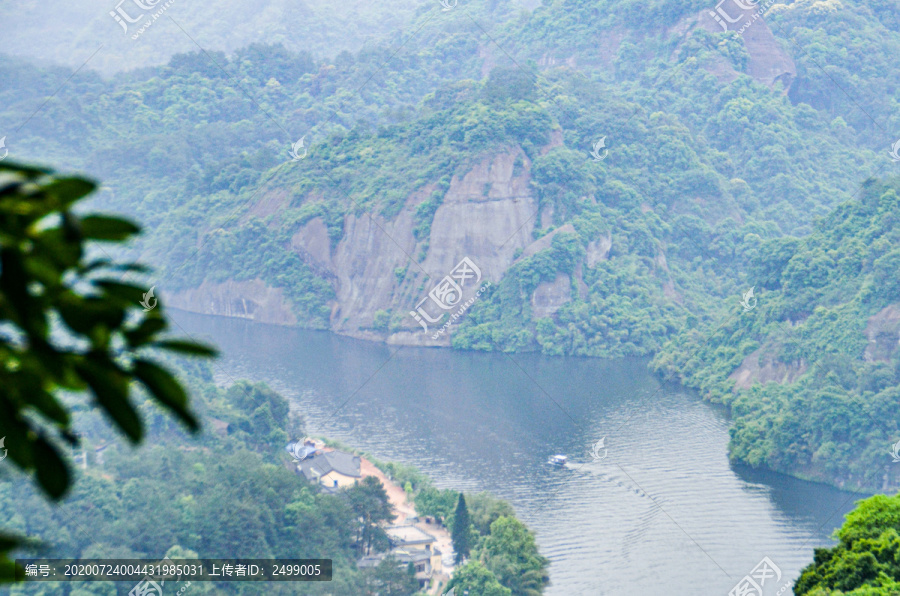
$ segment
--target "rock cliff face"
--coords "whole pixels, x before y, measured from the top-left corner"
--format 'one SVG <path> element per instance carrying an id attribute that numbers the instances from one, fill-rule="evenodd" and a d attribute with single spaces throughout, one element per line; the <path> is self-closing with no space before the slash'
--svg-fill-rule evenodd
<path id="1" fill-rule="evenodd" d="M 428 303 L 430 290 L 453 271 L 467 257 L 477 270 L 463 289 L 463 302 L 473 296 L 480 284 L 498 282 L 513 263 L 517 252 L 530 256 L 549 245 L 553 233 L 533 242 L 532 233 L 539 206 L 530 188 L 531 161 L 518 146 L 482 160 L 463 176 L 455 176 L 434 216 L 427 243 L 414 238 L 414 216 L 416 208 L 432 191 L 429 187 L 410 195 L 400 213 L 389 221 L 377 214 L 347 215 L 343 223 L 343 237 L 333 247 L 324 221 L 317 217 L 300 226 L 292 236 L 290 247 L 317 273 L 332 283 L 337 297 L 332 304 L 331 327 L 337 333 L 404 344 L 448 345 L 449 332 L 434 340 L 432 323 L 427 334 L 409 312 L 425 300 L 423 307 L 431 317 L 455 311 Z M 205 283 L 194 289 L 168 296 L 170 305 L 195 312 L 243 317 L 270 323 L 297 324 L 283 293 L 257 280 L 250 282 Z M 378 310 L 401 314 L 402 319 L 389 335 L 373 328 Z M 427 244 L 427 253 L 421 263 L 417 257 Z M 570 224 L 555 231 L 574 231 Z"/>
<path id="2" fill-rule="evenodd" d="M 784 50 L 766 22 L 764 17 L 766 2 L 751 3 L 746 0 L 725 0 L 712 9 L 701 10 L 696 20 L 696 25 L 710 32 L 719 33 L 726 31 L 733 31 L 739 34 L 750 57 L 746 72 L 757 81 L 771 87 L 780 81 L 786 93 L 796 76 L 797 72 L 794 62 Z M 724 59 L 706 66 L 722 83 L 729 83 L 739 75 Z M 681 29 L 688 29 L 690 24 L 684 23 Z"/>
<path id="3" fill-rule="evenodd" d="M 532 230 L 552 228 L 554 217 L 552 205 L 539 206 L 531 188 L 531 161 L 520 147 L 513 147 L 477 161 L 464 175 L 454 176 L 433 218 L 428 239 L 415 238 L 416 209 L 437 188 L 433 183 L 409 196 L 400 212 L 389 219 L 378 214 L 349 214 L 344 217 L 342 237 L 335 243 L 322 217 L 311 219 L 293 231 L 289 246 L 317 275 L 331 283 L 336 297 L 331 303 L 330 329 L 341 334 L 405 345 L 448 345 L 451 333 L 435 334 L 440 315 L 451 315 L 471 298 L 482 283 L 498 284 L 512 265 L 550 247 L 556 234 L 576 232 L 571 224 L 564 224 L 534 241 Z M 243 317 L 267 323 L 300 324 L 283 292 L 259 280 L 218 283 L 204 282 L 201 286 L 165 297 L 172 306 L 201 313 Z M 753 11 L 736 11 L 736 0 L 726 0 L 720 5 L 729 12 L 725 28 L 739 31 L 751 58 L 746 71 L 758 81 L 773 87 L 780 80 L 788 87 L 797 70 L 763 19 Z M 581 272 L 608 258 L 614 242 L 611 234 L 588 240 L 585 259 L 570 276 L 563 274 L 539 284 L 530 300 L 534 318 L 553 316 L 561 307 L 578 296 L 584 298 L 589 293 Z M 465 258 L 475 269 L 447 304 L 437 302 L 431 290 L 448 277 Z M 287 189 L 277 189 L 259 198 L 245 218 L 275 216 L 291 202 Z M 720 12 L 706 10 L 679 23 L 669 33 L 684 37 L 697 27 L 716 32 L 723 31 Z M 618 29 L 605 36 L 592 61 L 608 68 L 626 32 Z M 775 363 L 745 365 L 739 384 L 758 378 L 785 378 Z M 572 57 L 545 55 L 539 63 L 547 68 L 562 64 L 579 68 Z M 739 76 L 727 62 L 709 65 L 725 83 Z M 665 296 L 677 302 L 682 300 L 672 281 L 666 281 L 661 289 Z M 496 61 L 490 46 L 482 46 L 479 54 L 487 70 Z M 540 154 L 563 144 L 562 133 L 557 129 Z M 655 260 L 659 270 L 667 271 L 664 252 Z"/>
<path id="4" fill-rule="evenodd" d="M 863 358 L 868 362 L 881 361 L 889 362 L 894 352 L 900 345 L 900 305 L 894 304 L 885 308 L 869 319 L 865 332 L 868 342 Z"/>
<path id="5" fill-rule="evenodd" d="M 565 304 L 571 300 L 571 281 L 568 275 L 559 273 L 553 282 L 544 282 L 538 285 L 532 297 L 532 305 L 533 315 L 535 319 L 547 317 L 551 316 Z"/>
<path id="6" fill-rule="evenodd" d="M 336 279 L 337 302 L 331 321 L 333 330 L 343 334 L 383 338 L 382 334 L 371 330 L 376 311 L 382 310 L 403 313 L 402 328 L 387 339 L 391 342 L 442 345 L 448 342 L 448 333 L 433 341 L 407 313 L 428 297 L 430 289 L 453 271 L 464 258 L 470 259 L 480 273 L 479 283 L 499 281 L 512 263 L 515 252 L 530 244 L 537 203 L 530 190 L 530 161 L 519 148 L 483 160 L 462 177 L 454 177 L 440 207 L 436 210 L 431 227 L 426 258 L 420 264 L 415 257 L 422 247 L 413 234 L 415 208 L 427 193 L 411 197 L 399 215 L 389 222 L 377 216 L 348 216 L 344 223 L 344 235 L 334 251 L 332 271 Z M 475 290 L 473 283 L 479 276 L 473 276 L 463 291 L 463 299 L 469 299 Z M 428 304 L 424 306 L 433 318 L 445 309 Z M 297 244 L 310 245 L 318 241 L 302 239 Z M 517 159 L 521 163 L 520 172 L 515 167 Z"/>
<path id="7" fill-rule="evenodd" d="M 265 323 L 294 325 L 297 320 L 280 289 L 268 286 L 261 280 L 236 282 L 231 280 L 221 283 L 203 282 L 199 287 L 175 293 L 165 296 L 166 302 L 177 308 L 203 314 L 212 314 L 250 319 Z"/>
<path id="8" fill-rule="evenodd" d="M 763 383 L 774 382 L 782 384 L 789 384 L 800 378 L 807 371 L 807 364 L 802 362 L 787 364 L 776 360 L 761 348 L 748 355 L 741 364 L 728 378 L 735 381 L 735 390 L 748 389 L 755 383 Z"/>
<path id="9" fill-rule="evenodd" d="M 735 390 L 747 389 L 755 383 L 777 382 L 783 384 L 790 384 L 799 378 L 807 369 L 806 362 L 782 363 L 767 355 L 776 351 L 770 346 L 753 351 L 728 378 L 735 381 Z M 868 362 L 889 362 L 900 345 L 900 304 L 891 304 L 869 318 L 865 331 L 868 342 L 863 355 L 864 360 Z"/>

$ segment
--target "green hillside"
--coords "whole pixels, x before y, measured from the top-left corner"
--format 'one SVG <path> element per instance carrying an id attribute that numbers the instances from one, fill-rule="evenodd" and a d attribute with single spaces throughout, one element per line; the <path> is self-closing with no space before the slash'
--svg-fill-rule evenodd
<path id="1" fill-rule="evenodd" d="M 11 157 L 60 163 L 105 181 L 98 205 L 134 216 L 149 229 L 133 250 L 158 267 L 157 285 L 177 306 L 221 314 L 275 313 L 270 320 L 394 342 L 431 345 L 409 313 L 462 256 L 484 265 L 492 284 L 440 345 L 483 350 L 536 350 L 555 355 L 619 356 L 656 355 L 655 367 L 732 406 L 737 419 L 731 451 L 734 459 L 849 486 L 882 487 L 881 461 L 892 426 L 869 431 L 853 399 L 872 407 L 887 399 L 893 364 L 863 358 L 867 319 L 897 301 L 891 287 L 893 237 L 865 230 L 893 221 L 870 206 L 891 193 L 879 181 L 897 173 L 888 151 L 900 133 L 898 0 L 777 2 L 743 33 L 719 30 L 704 3 L 556 0 L 527 11 L 517 2 L 490 0 L 443 10 L 438 2 L 416 6 L 403 35 L 379 37 L 357 53 L 326 53 L 327 40 L 299 47 L 276 35 L 279 26 L 262 18 L 255 44 L 219 51 L 178 53 L 168 63 L 104 77 L 85 69 L 66 82 L 72 69 L 37 66 L 12 57 L 0 62 L 0 123 Z M 733 390 L 731 376 L 753 350 L 778 345 L 778 361 L 805 370 L 798 383 Z M 756 288 L 761 306 L 706 341 L 751 286 Z M 815 359 L 846 356 L 839 382 L 810 371 Z M 850 210 L 866 223 L 839 241 L 830 236 Z M 861 431 L 828 427 L 844 406 L 852 408 Z M 792 321 L 790 340 L 771 336 L 784 321 Z M 294 162 L 287 151 L 302 137 L 304 158 Z M 516 220 L 505 243 L 496 231 Z M 491 216 L 467 215 L 490 203 Z"/>
<path id="2" fill-rule="evenodd" d="M 785 237 L 763 243 L 750 263 L 748 278 L 756 283 L 758 306 L 745 313 L 734 299 L 717 323 L 682 331 L 656 356 L 653 365 L 662 374 L 673 375 L 712 400 L 730 405 L 735 421 L 730 444 L 731 457 L 737 461 L 831 482 L 850 489 L 880 490 L 898 485 L 898 473 L 891 464 L 891 447 L 900 437 L 900 353 L 897 349 L 900 293 L 900 183 L 896 179 L 890 184 L 868 181 L 859 200 L 846 202 L 819 223 L 811 235 L 801 238 Z M 731 373 L 745 368 L 749 376 L 743 382 Z"/>

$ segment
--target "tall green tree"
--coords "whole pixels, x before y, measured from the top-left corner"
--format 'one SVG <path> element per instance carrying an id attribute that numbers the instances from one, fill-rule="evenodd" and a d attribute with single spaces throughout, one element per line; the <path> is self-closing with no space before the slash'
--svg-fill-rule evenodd
<path id="1" fill-rule="evenodd" d="M 152 359 L 153 350 L 213 356 L 214 350 L 194 343 L 163 338 L 168 325 L 162 306 L 142 287 L 121 281 L 123 274 L 147 270 L 137 263 L 118 261 L 109 256 L 104 244 L 114 253 L 141 230 L 136 224 L 116 217 L 83 213 L 78 203 L 97 187 L 84 178 L 56 176 L 52 170 L 0 162 L 0 379 L 0 431 L 11 462 L 25 472 L 33 472 L 42 491 L 53 499 L 60 499 L 71 485 L 71 476 L 63 455 L 65 444 L 78 445 L 78 439 L 71 429 L 71 409 L 81 401 L 99 407 L 132 443 L 140 443 L 145 431 L 134 402 L 138 382 L 153 400 L 174 414 L 192 431 L 199 431 L 199 422 L 189 408 L 187 394 L 174 376 Z M 17 542 L 11 537 L 0 535 L 0 581 L 10 579 L 5 555 Z"/>
<path id="2" fill-rule="evenodd" d="M 386 492 L 380 481 L 375 476 L 368 476 L 357 484 L 346 489 L 343 495 L 359 521 L 356 539 L 357 547 L 367 555 L 374 546 L 378 550 L 385 550 L 388 545 L 387 536 L 381 525 L 392 521 L 396 518 Z"/>
<path id="3" fill-rule="evenodd" d="M 454 517 L 451 536 L 455 554 L 455 560 L 457 564 L 461 564 L 470 554 L 472 533 L 471 522 L 464 495 L 460 491 Z"/>
<path id="4" fill-rule="evenodd" d="M 365 579 L 367 596 L 411 596 L 419 592 L 419 584 L 415 576 L 415 569 L 412 563 L 404 567 L 392 556 L 388 556 L 380 562 L 378 566 L 368 572 Z"/>
<path id="5" fill-rule="evenodd" d="M 458 496 L 455 491 L 448 489 L 437 489 L 431 486 L 425 486 L 415 497 L 415 504 L 417 512 L 421 515 L 426 516 L 432 516 L 440 520 L 444 520 L 449 518 L 453 512 Z"/>
<path id="6" fill-rule="evenodd" d="M 539 554 L 534 535 L 519 520 L 509 517 L 501 517 L 491 524 L 491 534 L 485 540 L 481 555 L 487 567 L 502 585 L 511 589 L 513 596 L 539 596 L 549 579 L 547 572 L 548 560 Z"/>
<path id="7" fill-rule="evenodd" d="M 499 499 L 486 492 L 474 494 L 469 494 L 466 500 L 467 507 L 472 521 L 473 528 L 481 535 L 485 537 L 490 534 L 490 525 L 500 517 L 515 517 L 515 512 L 511 505 L 507 502 Z"/>

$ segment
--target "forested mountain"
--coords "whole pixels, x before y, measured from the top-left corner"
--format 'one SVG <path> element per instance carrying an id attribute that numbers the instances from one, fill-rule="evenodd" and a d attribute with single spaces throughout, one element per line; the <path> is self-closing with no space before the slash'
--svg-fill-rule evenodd
<path id="1" fill-rule="evenodd" d="M 801 268 L 807 243 L 828 235 L 848 208 L 865 211 L 892 191 L 871 179 L 897 174 L 889 150 L 900 134 L 897 56 L 900 52 L 900 4 L 895 0 L 803 0 L 765 4 L 741 14 L 729 4 L 734 24 L 723 22 L 705 1 L 556 0 L 529 11 L 516 2 L 422 2 L 410 11 L 408 25 L 355 51 L 339 53 L 328 39 L 300 46 L 280 36 L 282 25 L 262 12 L 247 20 L 261 28 L 243 47 L 239 26 L 227 53 L 167 44 L 172 28 L 147 29 L 138 43 L 189 50 L 163 64 L 103 77 L 86 68 L 66 82 L 73 68 L 38 67 L 16 57 L 0 63 L 0 129 L 11 157 L 61 163 L 106 181 L 100 204 L 138 217 L 150 230 L 134 250 L 159 267 L 156 285 L 169 304 L 191 310 L 320 328 L 394 343 L 595 356 L 656 355 L 659 365 L 728 403 L 742 359 L 761 346 L 780 344 L 764 324 L 738 329 L 695 371 L 689 364 L 718 326 L 735 314 L 742 295 L 754 286 L 761 305 L 751 316 L 763 317 L 775 293 L 795 311 L 772 311 L 768 321 L 818 325 L 814 305 L 847 304 L 841 352 L 854 361 L 842 386 L 864 401 L 887 387 L 869 383 L 861 350 L 867 318 L 900 301 L 897 290 L 882 286 L 874 300 L 866 285 L 889 274 L 897 238 L 884 232 L 876 248 L 861 229 L 852 234 L 867 249 L 850 260 L 857 274 L 836 285 L 825 273 L 837 269 L 849 244 L 823 239 L 829 259 Z M 856 486 L 895 485 L 881 473 L 852 468 L 864 444 L 866 466 L 879 458 L 892 427 L 865 437 L 820 432 L 816 418 L 802 420 L 817 429 L 787 441 L 774 423 L 808 390 L 785 384 L 783 403 L 760 395 L 745 382 L 734 405 L 738 416 L 732 455 L 739 460 Z M 455 310 L 427 310 L 436 320 L 425 332 L 412 314 L 464 257 L 478 268 L 480 284 L 491 283 L 447 333 L 435 333 Z M 783 361 L 812 363 L 813 332 Z M 686 337 L 695 349 L 676 356 L 669 351 Z M 824 415 L 834 414 L 835 401 L 819 400 Z"/>
<path id="2" fill-rule="evenodd" d="M 800 238 L 786 236 L 763 243 L 750 262 L 749 277 L 757 283 L 758 298 L 754 297 L 748 312 L 735 305 L 732 316 L 717 323 L 681 331 L 654 360 L 655 368 L 701 390 L 708 399 L 730 405 L 736 422 L 731 431 L 731 455 L 735 460 L 857 489 L 888 490 L 900 485 L 900 472 L 892 465 L 891 447 L 900 437 L 900 352 L 897 348 L 900 324 L 900 179 L 890 184 L 867 182 L 859 199 L 845 203 L 819 222 L 811 235 Z"/>

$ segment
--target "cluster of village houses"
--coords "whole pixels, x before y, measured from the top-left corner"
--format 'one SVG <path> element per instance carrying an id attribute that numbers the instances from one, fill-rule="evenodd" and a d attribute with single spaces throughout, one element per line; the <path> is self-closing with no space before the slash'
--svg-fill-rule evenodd
<path id="1" fill-rule="evenodd" d="M 360 568 L 374 568 L 387 557 L 394 557 L 401 568 L 406 569 L 411 562 L 414 566 L 420 587 L 431 593 L 438 594 L 440 589 L 449 579 L 447 572 L 452 568 L 452 552 L 443 553 L 437 546 L 437 537 L 417 526 L 423 523 L 416 517 L 405 517 L 401 524 L 384 527 L 391 544 L 390 550 L 362 557 L 357 563 Z M 296 462 L 297 471 L 309 481 L 318 484 L 325 492 L 335 492 L 359 482 L 363 477 L 361 469 L 362 457 L 327 447 L 322 441 L 307 438 L 287 445 L 287 449 Z M 446 567 L 444 560 L 447 556 Z"/>

